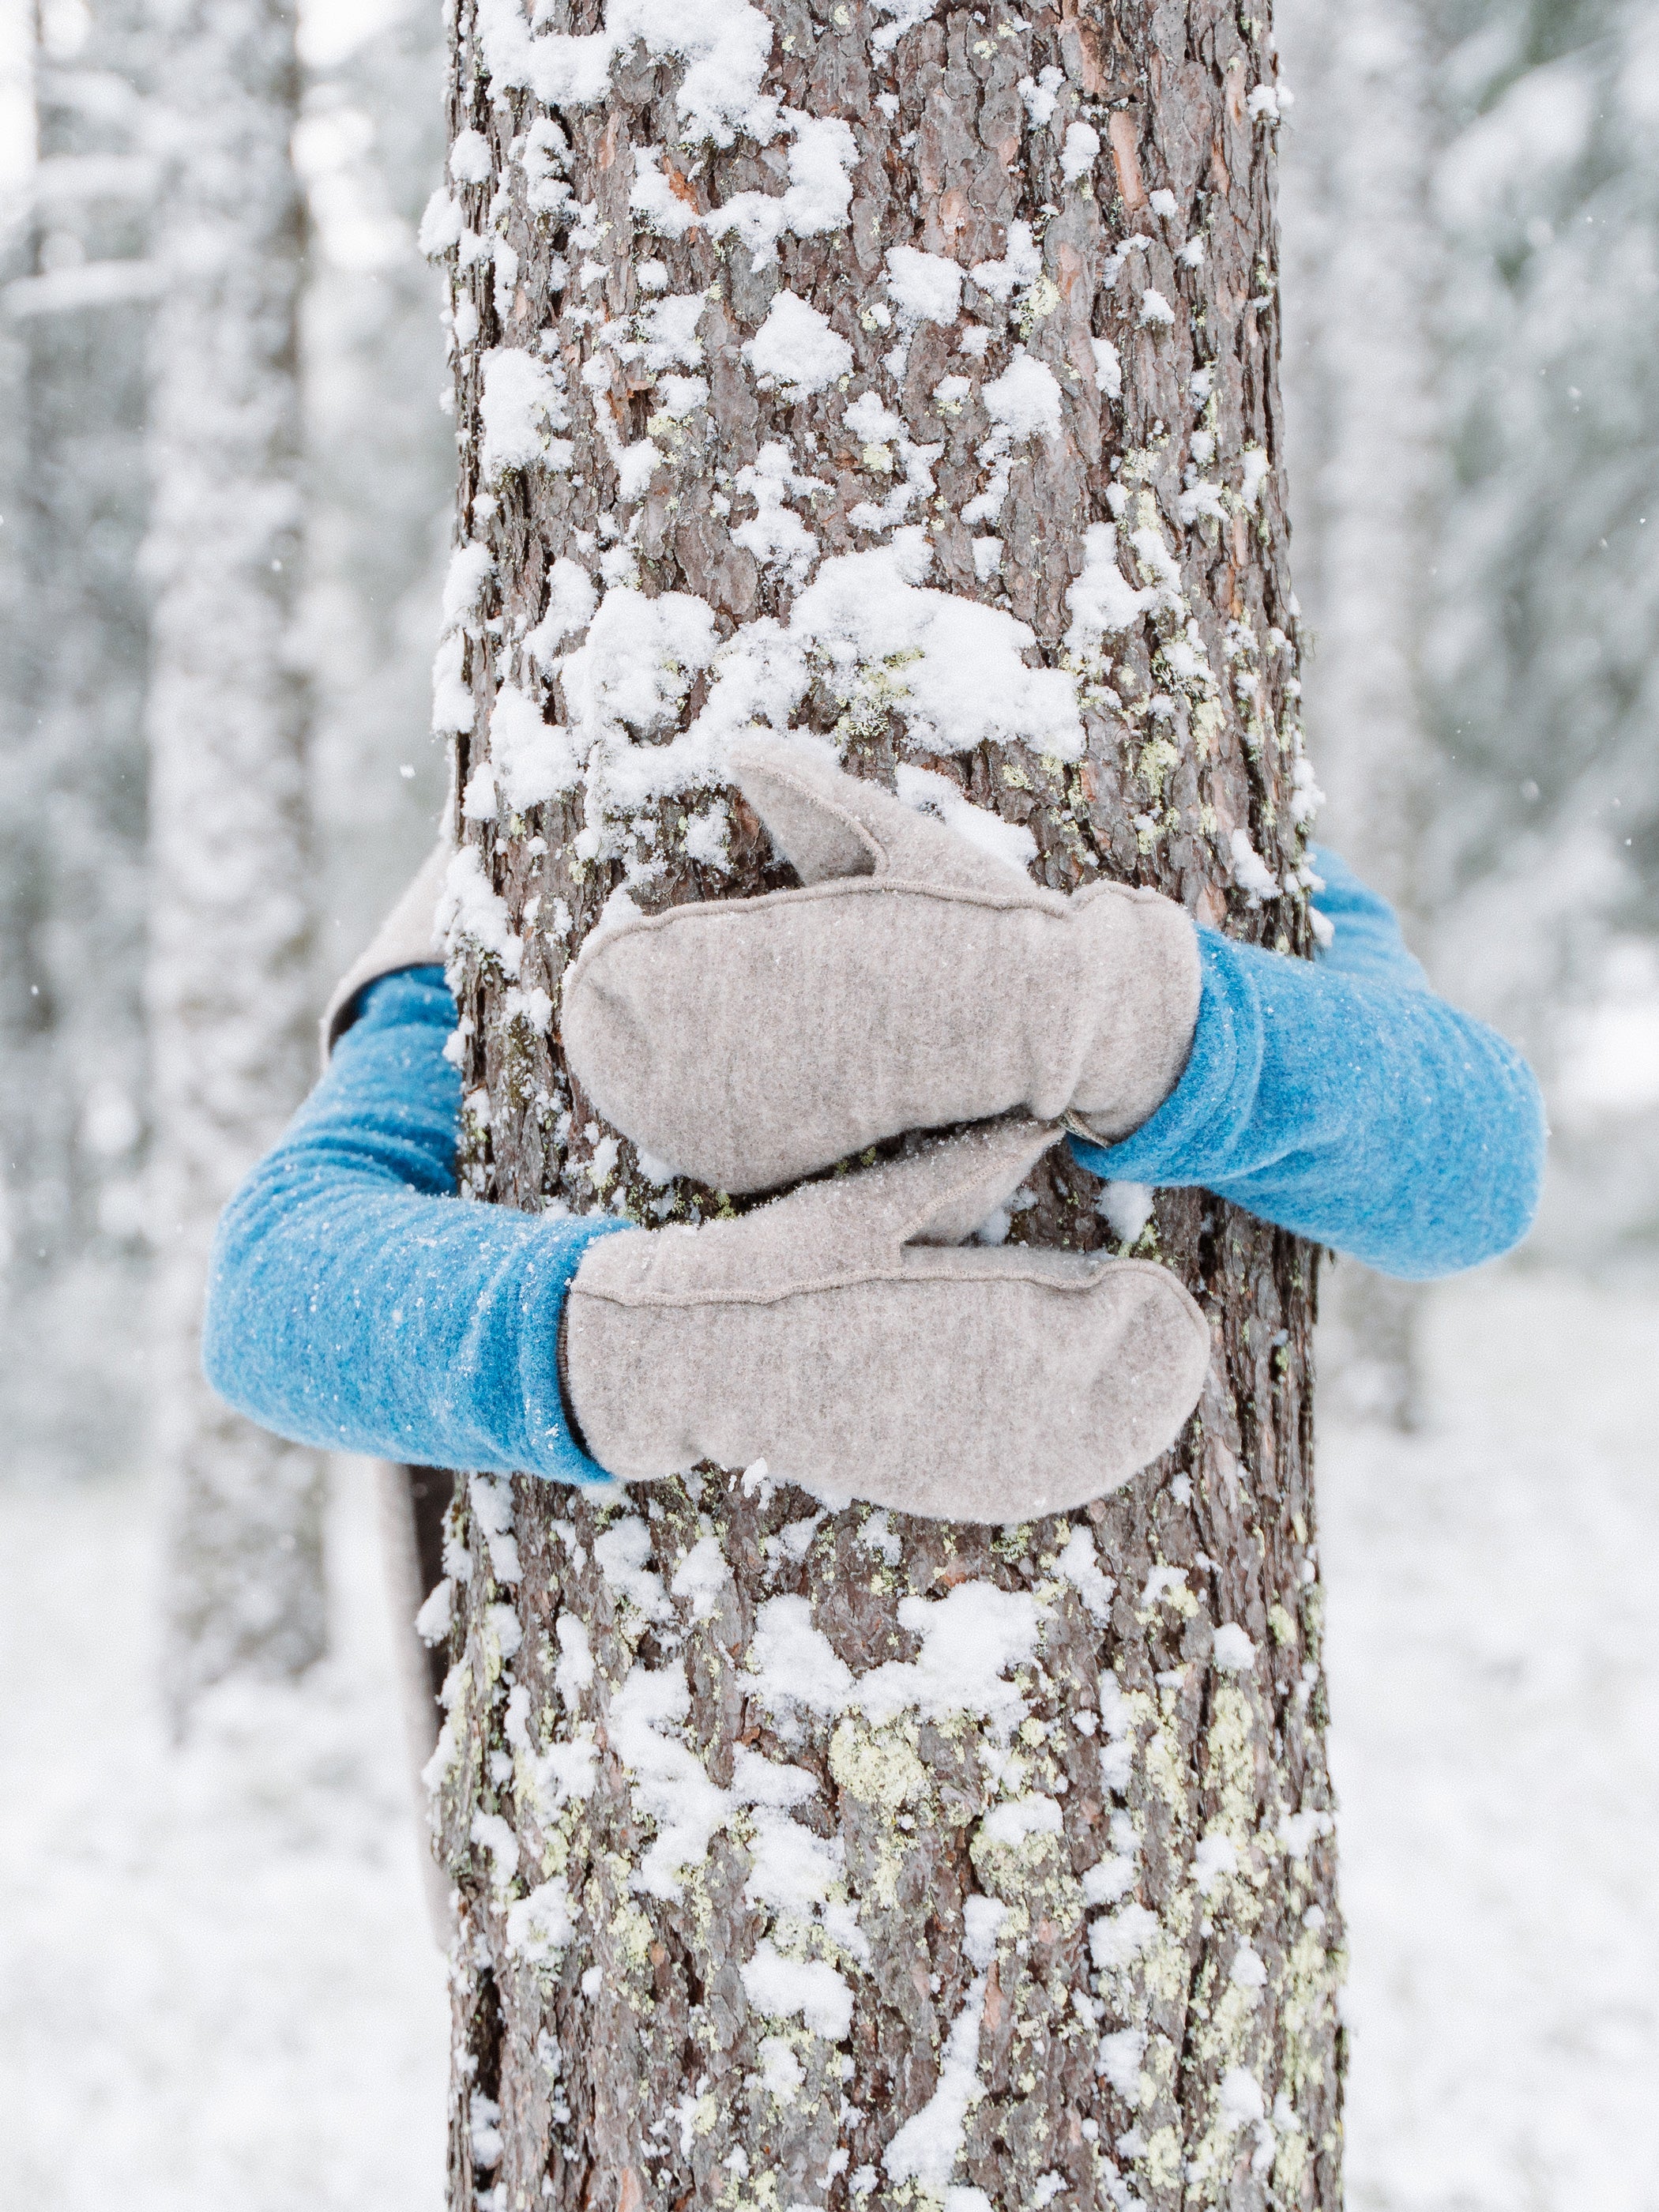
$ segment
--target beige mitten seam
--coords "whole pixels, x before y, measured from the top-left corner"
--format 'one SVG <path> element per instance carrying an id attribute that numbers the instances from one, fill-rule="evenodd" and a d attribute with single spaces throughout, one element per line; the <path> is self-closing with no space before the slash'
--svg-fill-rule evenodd
<path id="1" fill-rule="evenodd" d="M 963 1248 L 907 1246 L 888 1264 L 832 1273 L 766 1291 L 715 1289 L 703 1292 L 637 1291 L 575 1280 L 569 1294 L 633 1309 L 693 1310 L 703 1306 L 770 1306 L 836 1291 L 902 1280 L 908 1287 L 952 1286 L 966 1283 L 1025 1284 L 1066 1294 L 1091 1291 L 1109 1276 L 1119 1281 L 1133 1273 L 1158 1279 L 1161 1287 L 1175 1291 L 1188 1300 L 1194 1316 L 1202 1322 L 1202 1311 L 1169 1269 L 1155 1262 L 1119 1259 L 1109 1255 L 1055 1253 L 1054 1258 L 1088 1262 L 1066 1276 L 1031 1265 L 991 1265 L 993 1247 L 965 1266 L 911 1273 L 902 1266 L 902 1252 L 921 1249 L 969 1256 Z M 663 1232 L 640 1231 L 639 1236 L 654 1236 Z"/>

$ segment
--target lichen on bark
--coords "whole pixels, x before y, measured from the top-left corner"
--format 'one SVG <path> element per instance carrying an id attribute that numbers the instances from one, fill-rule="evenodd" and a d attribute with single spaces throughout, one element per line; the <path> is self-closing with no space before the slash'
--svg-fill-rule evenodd
<path id="1" fill-rule="evenodd" d="M 455 15 L 452 174 L 425 234 L 451 260 L 461 523 L 435 695 L 459 752 L 452 971 L 462 1012 L 463 1188 L 479 1201 L 690 1222 L 732 1204 L 642 1163 L 574 1086 L 557 1046 L 560 979 L 606 902 L 738 896 L 790 879 L 720 770 L 722 738 L 750 718 L 827 736 L 858 774 L 921 767 L 1030 836 L 1035 875 L 1064 890 L 1104 874 L 1160 888 L 1236 934 L 1307 951 L 1302 762 L 1278 417 L 1271 143 L 1278 109 L 1267 22 L 1213 4 L 1024 11 L 839 3 L 611 13 L 481 0 Z M 433 1770 L 441 1849 L 458 1889 L 451 2205 L 877 2206 L 1334 2206 L 1340 2199 L 1339 1926 L 1325 1745 L 1309 1362 L 1315 1254 L 1200 1192 L 1163 1192 L 1133 1246 L 1177 1269 L 1212 1317 L 1216 1354 L 1199 1413 L 1169 1455 L 1085 1514 L 998 1528 L 921 1522 L 713 1468 L 617 1496 L 475 1478 L 453 1516 L 449 1717 Z M 1091 1248 L 1119 1241 L 1091 1177 L 1057 1156 L 1022 1194 L 1013 1237 Z M 1000 670 L 952 720 L 935 712 L 959 643 Z"/>

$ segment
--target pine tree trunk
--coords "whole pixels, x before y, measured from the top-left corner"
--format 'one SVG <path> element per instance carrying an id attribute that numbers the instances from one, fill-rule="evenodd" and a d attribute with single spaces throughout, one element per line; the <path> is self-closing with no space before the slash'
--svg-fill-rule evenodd
<path id="1" fill-rule="evenodd" d="M 179 0 L 167 18 L 170 57 L 156 127 L 167 170 L 156 250 L 167 283 L 156 323 L 151 426 L 155 507 L 147 558 L 155 589 L 149 702 L 152 902 L 148 985 L 156 1127 L 153 1228 L 158 1242 L 158 1447 L 175 1487 L 169 1595 L 171 1695 L 181 1719 L 199 1689 L 233 1670 L 296 1674 L 321 1654 L 325 1631 L 321 1552 L 322 1456 L 258 1431 L 214 1398 L 199 1373 L 198 1332 L 208 1250 L 219 1209 L 302 1095 L 315 1066 L 302 696 L 292 623 L 300 546 L 298 307 L 303 226 L 289 149 L 298 106 L 294 9 L 277 0 Z"/>
<path id="2" fill-rule="evenodd" d="M 753 58 L 682 64 L 703 17 L 641 8 L 610 64 L 591 6 L 532 40 L 514 0 L 462 1 L 454 33 L 455 198 L 434 202 L 426 240 L 453 256 L 462 529 L 436 702 L 459 748 L 460 899 L 453 942 L 467 1095 L 463 1188 L 495 1203 L 691 1220 L 726 1202 L 685 1184 L 657 1185 L 570 1085 L 552 1016 L 569 954 L 618 886 L 641 902 L 742 894 L 785 881 L 753 817 L 666 746 L 793 609 L 830 560 L 898 543 L 895 606 L 931 551 L 927 587 L 1030 625 L 1030 663 L 1071 674 L 1082 736 L 1026 743 L 1018 709 L 982 744 L 920 725 L 909 649 L 814 647 L 755 712 L 835 736 L 857 773 L 923 764 L 1036 836 L 1041 878 L 1065 889 L 1103 873 L 1163 888 L 1239 934 L 1304 951 L 1307 914 L 1294 874 L 1303 792 L 1279 423 L 1271 41 L 1217 4 L 1019 15 L 771 3 Z M 1194 2205 L 1335 2207 L 1340 2201 L 1340 1974 L 1310 1461 L 1313 1252 L 1197 1192 L 1161 1194 L 1151 1214 L 1053 1155 L 1013 1235 L 1083 1247 L 1129 1237 L 1180 1272 L 1212 1316 L 1216 1358 L 1200 1413 L 1169 1456 L 1087 1513 L 1004 1529 L 912 1522 L 714 1469 L 613 1498 L 474 1478 L 451 1526 L 452 1667 L 434 1780 L 442 1854 L 459 1888 L 450 2207 L 520 2207 Z M 866 1711 L 856 1680 L 887 1661 L 943 1660 L 948 1593 L 991 1584 L 1030 1651 L 993 1685 L 924 1663 L 897 1713 Z M 854 1680 L 781 1683 L 755 1644 L 761 1607 L 794 1595 Z M 771 306 L 784 287 L 828 324 L 793 345 Z M 948 272 L 884 265 L 904 246 L 972 270 L 957 301 Z"/>

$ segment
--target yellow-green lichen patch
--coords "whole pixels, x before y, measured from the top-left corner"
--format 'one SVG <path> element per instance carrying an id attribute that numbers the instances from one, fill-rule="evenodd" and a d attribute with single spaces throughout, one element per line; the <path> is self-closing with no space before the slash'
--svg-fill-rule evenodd
<path id="1" fill-rule="evenodd" d="M 916 1752 L 920 1733 L 914 1723 L 905 1719 L 878 1726 L 855 1714 L 842 1720 L 836 1729 L 830 1745 L 830 1770 L 839 1786 L 860 1802 L 895 1812 L 922 1798 L 927 1789 L 927 1772 Z"/>

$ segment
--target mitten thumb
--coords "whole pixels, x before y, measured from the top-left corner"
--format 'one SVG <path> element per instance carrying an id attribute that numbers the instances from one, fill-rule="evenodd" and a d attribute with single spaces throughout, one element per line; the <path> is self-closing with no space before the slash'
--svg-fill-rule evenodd
<path id="1" fill-rule="evenodd" d="M 806 735 L 783 739 L 752 732 L 733 744 L 729 759 L 733 780 L 804 884 L 854 876 L 885 878 L 910 885 L 965 889 L 1035 903 L 1059 897 L 1034 885 L 1022 870 L 970 844 L 944 823 L 919 813 L 873 781 L 842 771 L 828 745 Z"/>

